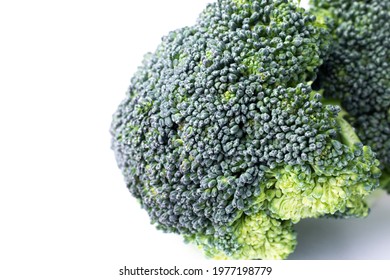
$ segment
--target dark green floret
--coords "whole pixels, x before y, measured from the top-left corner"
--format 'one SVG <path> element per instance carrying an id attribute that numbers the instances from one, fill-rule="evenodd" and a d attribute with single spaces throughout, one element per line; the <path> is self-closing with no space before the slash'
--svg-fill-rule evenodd
<path id="1" fill-rule="evenodd" d="M 118 165 L 124 175 L 128 189 L 139 201 L 159 229 L 183 235 L 186 241 L 197 244 L 209 257 L 227 259 L 284 259 L 295 249 L 296 239 L 293 224 L 304 218 L 331 215 L 346 217 L 367 215 L 368 211 L 364 198 L 378 186 L 379 164 L 370 148 L 361 144 L 353 129 L 340 113 L 339 106 L 324 104 L 321 93 L 312 90 L 310 86 L 328 50 L 328 33 L 313 15 L 287 0 L 262 0 L 258 1 L 240 0 L 221 0 L 206 7 L 195 25 L 173 31 L 164 37 L 154 53 L 146 55 L 144 61 L 132 79 L 125 98 L 114 114 L 111 128 L 112 142 Z"/>
<path id="2" fill-rule="evenodd" d="M 321 67 L 315 87 L 324 89 L 324 97 L 340 99 L 342 105 L 350 116 L 350 121 L 363 143 L 372 147 L 381 163 L 381 169 L 383 170 L 382 187 L 390 189 L 390 180 L 389 176 L 390 168 L 390 30 L 390 1 L 376 0 L 367 1 L 337 0 L 312 0 L 313 7 L 312 11 L 322 22 L 326 24 L 332 38 L 329 56 Z"/>

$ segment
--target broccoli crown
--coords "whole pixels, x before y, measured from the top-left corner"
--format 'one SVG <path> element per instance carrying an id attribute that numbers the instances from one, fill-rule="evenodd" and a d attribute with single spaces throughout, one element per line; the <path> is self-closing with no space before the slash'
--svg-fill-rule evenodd
<path id="1" fill-rule="evenodd" d="M 363 198 L 378 185 L 378 162 L 370 148 L 361 145 L 349 124 L 338 116 L 339 110 L 337 106 L 323 104 L 321 94 L 312 91 L 309 84 L 316 76 L 316 70 L 327 50 L 326 32 L 311 14 L 285 0 L 269 1 L 222 0 L 207 6 L 194 26 L 178 29 L 165 36 L 155 52 L 145 56 L 144 62 L 132 79 L 126 97 L 114 114 L 111 129 L 113 149 L 130 191 L 140 202 L 159 229 L 184 235 L 187 241 L 197 243 L 209 257 L 239 259 L 284 258 L 294 249 L 296 242 L 292 224 L 306 217 L 317 217 L 326 215 L 363 216 L 368 213 Z"/>
<path id="2" fill-rule="evenodd" d="M 324 95 L 328 98 L 335 98 L 341 100 L 342 105 L 353 118 L 351 122 L 356 129 L 358 135 L 364 143 L 372 147 L 382 164 L 382 168 L 390 169 L 390 57 L 390 1 L 373 0 L 369 1 L 335 0 L 312 0 L 314 7 L 312 11 L 323 21 L 327 24 L 331 34 L 333 43 L 330 49 L 329 56 L 320 70 L 316 84 L 324 90 Z"/>

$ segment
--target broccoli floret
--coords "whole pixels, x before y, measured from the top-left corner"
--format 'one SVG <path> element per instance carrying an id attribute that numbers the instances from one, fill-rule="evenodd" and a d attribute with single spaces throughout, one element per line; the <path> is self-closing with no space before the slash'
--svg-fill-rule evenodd
<path id="1" fill-rule="evenodd" d="M 390 1 L 382 1 L 378 0 L 366 1 L 338 0 L 312 0 L 313 6 L 312 10 L 322 22 L 326 24 L 331 34 L 332 40 L 329 56 L 325 61 L 319 72 L 318 78 L 315 83 L 315 88 L 323 88 L 325 97 L 339 99 L 342 105 L 351 116 L 349 120 L 356 130 L 363 143 L 372 147 L 382 164 L 381 169 L 383 170 L 382 187 L 390 189 L 390 131 L 390 5 Z"/>
<path id="2" fill-rule="evenodd" d="M 221 233 L 212 235 L 198 234 L 189 235 L 185 237 L 187 242 L 195 242 L 204 252 L 206 256 L 216 259 L 278 259 L 285 258 L 295 249 L 296 243 L 296 234 L 293 229 L 293 223 L 288 220 L 273 219 L 263 211 L 251 215 L 245 215 L 233 224 L 229 226 Z"/>
<path id="3" fill-rule="evenodd" d="M 304 218 L 328 215 L 343 216 L 366 216 L 368 210 L 363 198 L 378 186 L 379 164 L 370 148 L 362 145 L 350 126 L 339 114 L 339 107 L 322 103 L 322 96 L 309 87 L 324 56 L 328 51 L 327 32 L 314 16 L 286 0 L 263 1 L 222 0 L 207 6 L 195 25 L 176 30 L 165 36 L 155 52 L 145 56 L 144 62 L 132 79 L 125 99 L 114 114 L 111 129 L 113 149 L 130 191 L 148 212 L 152 222 L 161 230 L 182 234 L 186 241 L 197 244 L 209 257 L 236 259 L 284 259 L 294 250 L 296 242 L 293 224 Z"/>

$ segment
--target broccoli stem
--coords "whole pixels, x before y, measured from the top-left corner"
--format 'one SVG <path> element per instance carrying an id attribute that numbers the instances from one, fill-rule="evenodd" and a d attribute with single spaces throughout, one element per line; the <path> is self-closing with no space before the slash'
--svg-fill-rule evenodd
<path id="1" fill-rule="evenodd" d="M 349 124 L 349 122 L 344 119 L 344 116 L 349 115 L 342 109 L 336 119 L 340 127 L 341 131 L 341 132 L 340 136 L 343 143 L 350 147 L 352 147 L 357 143 L 361 143 L 361 141 L 357 135 L 354 128 Z"/>

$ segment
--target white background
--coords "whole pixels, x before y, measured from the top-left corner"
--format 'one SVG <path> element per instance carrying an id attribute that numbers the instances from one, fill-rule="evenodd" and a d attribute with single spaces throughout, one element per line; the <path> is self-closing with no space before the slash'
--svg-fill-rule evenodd
<path id="1" fill-rule="evenodd" d="M 128 193 L 110 147 L 109 128 L 112 114 L 124 96 L 131 77 L 147 51 L 153 51 L 163 35 L 170 30 L 192 24 L 208 0 L 164 1 L 0 1 L 0 122 L 1 126 L 0 167 L 0 279 L 22 279 L 34 275 L 33 279 L 97 279 L 111 279 L 120 267 L 134 262 L 158 264 L 162 260 L 204 260 L 202 254 L 192 247 L 183 243 L 181 237 L 162 233 L 149 224 L 148 216 Z M 369 218 L 360 220 L 309 220 L 297 225 L 299 246 L 290 259 L 390 259 L 390 198 L 383 194 L 375 205 Z"/>

